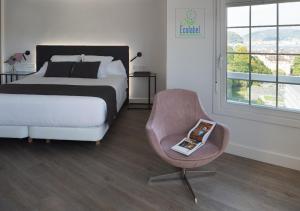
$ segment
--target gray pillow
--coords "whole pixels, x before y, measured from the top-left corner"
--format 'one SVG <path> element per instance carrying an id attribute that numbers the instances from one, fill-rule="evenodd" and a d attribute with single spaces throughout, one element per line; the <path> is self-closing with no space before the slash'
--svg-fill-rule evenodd
<path id="1" fill-rule="evenodd" d="M 74 78 L 90 78 L 97 79 L 98 73 L 99 68 L 101 64 L 101 62 L 79 62 L 81 63 L 76 63 L 75 62 L 74 67 L 71 73 L 71 77 Z"/>
<path id="2" fill-rule="evenodd" d="M 74 62 L 49 62 L 48 65 L 46 72 L 44 76 L 45 77 L 70 77 L 71 72 L 73 68 Z"/>

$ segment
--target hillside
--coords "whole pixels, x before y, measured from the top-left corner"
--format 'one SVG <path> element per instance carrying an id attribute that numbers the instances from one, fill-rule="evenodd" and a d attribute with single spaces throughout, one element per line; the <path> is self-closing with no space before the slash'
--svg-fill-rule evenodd
<path id="1" fill-rule="evenodd" d="M 276 40 L 276 33 L 275 29 L 270 29 L 266 30 L 255 32 L 252 33 L 252 39 L 254 40 L 269 41 Z M 300 40 L 300 30 L 294 29 L 280 29 L 280 40 L 290 41 L 293 40 Z M 228 41 L 231 43 L 245 43 L 243 42 L 249 39 L 249 34 L 246 35 L 242 37 L 238 34 L 234 32 L 229 32 L 228 35 Z"/>

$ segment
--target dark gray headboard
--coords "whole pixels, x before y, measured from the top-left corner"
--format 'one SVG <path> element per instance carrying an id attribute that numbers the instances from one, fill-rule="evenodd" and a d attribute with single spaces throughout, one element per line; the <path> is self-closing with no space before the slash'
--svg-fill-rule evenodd
<path id="1" fill-rule="evenodd" d="M 78 46 L 46 45 L 37 45 L 36 48 L 36 66 L 38 71 L 41 68 L 45 62 L 50 60 L 50 58 L 54 55 L 79 55 L 83 54 L 87 55 L 110 56 L 114 57 L 114 60 L 121 60 L 126 68 L 127 76 L 129 76 L 129 46 Z M 128 88 L 129 86 L 129 79 L 128 81 Z M 127 101 L 129 99 L 129 95 L 128 93 L 128 97 Z"/>

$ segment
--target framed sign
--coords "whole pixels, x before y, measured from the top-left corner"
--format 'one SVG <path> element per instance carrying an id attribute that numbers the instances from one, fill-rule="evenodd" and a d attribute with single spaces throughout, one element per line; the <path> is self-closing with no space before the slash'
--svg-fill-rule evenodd
<path id="1" fill-rule="evenodd" d="M 189 8 L 179 8 L 181 9 L 176 9 L 176 37 L 179 38 L 205 38 L 205 9 Z"/>

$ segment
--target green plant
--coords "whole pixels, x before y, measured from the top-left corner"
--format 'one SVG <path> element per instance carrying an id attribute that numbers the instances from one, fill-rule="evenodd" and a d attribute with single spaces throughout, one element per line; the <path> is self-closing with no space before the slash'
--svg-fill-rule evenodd
<path id="1" fill-rule="evenodd" d="M 243 45 L 238 45 L 232 50 L 237 54 L 228 54 L 227 63 L 228 65 L 227 70 L 231 72 L 249 72 L 249 55 L 244 53 L 248 53 L 247 47 Z M 252 71 L 253 73 L 268 74 L 272 74 L 272 73 L 271 69 L 266 66 L 259 58 L 255 56 L 251 56 L 251 65 Z"/>
<path id="2" fill-rule="evenodd" d="M 300 76 L 300 56 L 296 56 L 294 59 L 293 64 L 291 68 L 291 75 L 296 76 Z"/>

